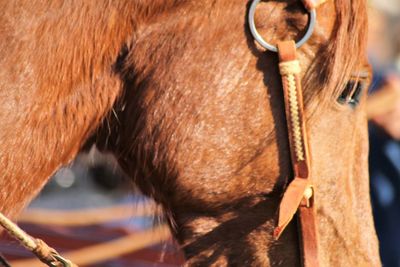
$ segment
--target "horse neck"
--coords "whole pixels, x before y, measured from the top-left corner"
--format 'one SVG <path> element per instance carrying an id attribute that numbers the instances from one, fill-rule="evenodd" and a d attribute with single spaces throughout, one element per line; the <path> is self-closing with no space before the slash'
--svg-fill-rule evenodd
<path id="1" fill-rule="evenodd" d="M 135 33 L 142 24 L 149 23 L 151 19 L 173 7 L 180 1 L 78 1 L 73 2 L 55 1 L 29 1 L 16 5 L 0 0 L 0 9 L 2 10 L 0 39 L 8 41 L 0 45 L 1 66 L 0 71 L 2 95 L 0 102 L 1 139 L 0 148 L 0 167 L 3 171 L 0 175 L 0 209 L 4 214 L 14 217 L 38 192 L 53 173 L 61 166 L 66 164 L 73 159 L 86 139 L 98 126 L 111 109 L 122 90 L 122 82 L 116 66 L 123 50 L 134 42 Z M 24 99 L 17 101 L 22 94 Z"/>

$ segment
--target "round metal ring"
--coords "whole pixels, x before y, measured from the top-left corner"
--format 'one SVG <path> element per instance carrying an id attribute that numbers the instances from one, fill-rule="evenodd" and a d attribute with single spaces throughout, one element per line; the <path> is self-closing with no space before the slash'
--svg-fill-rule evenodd
<path id="1" fill-rule="evenodd" d="M 256 41 L 263 47 L 268 50 L 275 52 L 278 52 L 277 47 L 265 41 L 261 35 L 258 32 L 255 25 L 255 16 L 256 8 L 259 3 L 262 0 L 253 0 L 253 1 L 250 7 L 249 14 L 249 24 L 251 32 Z M 316 22 L 316 11 L 317 10 L 313 9 L 309 11 L 309 21 L 307 30 L 305 34 L 301 40 L 296 43 L 297 48 L 301 47 L 304 43 L 306 43 L 311 36 L 314 30 Z"/>

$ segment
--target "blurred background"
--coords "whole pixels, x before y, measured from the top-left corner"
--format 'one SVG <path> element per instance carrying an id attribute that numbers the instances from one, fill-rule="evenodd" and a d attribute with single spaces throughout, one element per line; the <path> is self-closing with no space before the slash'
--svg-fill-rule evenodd
<path id="1" fill-rule="evenodd" d="M 29 234 L 43 240 L 58 251 L 66 258 L 71 259 L 80 266 L 95 267 L 125 267 L 129 266 L 146 267 L 167 267 L 180 266 L 183 258 L 176 243 L 172 239 L 161 209 L 151 200 L 145 197 L 136 189 L 131 181 L 119 168 L 114 157 L 110 155 L 100 153 L 94 146 L 89 152 L 80 154 L 70 166 L 60 169 L 43 189 L 39 196 L 31 203 L 29 207 L 20 217 L 19 224 Z M 0 241 L 0 250 L 12 267 L 40 267 L 44 266 L 16 241 L 4 234 L 5 238 Z"/>
<path id="2" fill-rule="evenodd" d="M 370 2 L 369 45 L 368 53 L 374 72 L 374 76 L 370 90 L 370 97 L 368 101 L 368 107 L 370 142 L 370 171 L 371 193 L 375 224 L 380 243 L 380 252 L 383 266 L 392 267 L 400 267 L 400 137 L 400 19 L 400 0 L 375 0 Z"/>
<path id="3" fill-rule="evenodd" d="M 20 221 L 21 227 L 34 236 L 44 239 L 62 253 L 75 253 L 72 258 L 79 259 L 83 266 L 101 266 L 105 267 L 134 266 L 142 267 L 157 266 L 180 266 L 183 258 L 178 246 L 171 238 L 159 207 L 150 200 L 142 196 L 119 169 L 112 156 L 100 154 L 94 147 L 87 154 L 82 154 L 68 167 L 58 171 L 22 217 Z M 370 158 L 371 192 L 375 223 L 380 242 L 380 251 L 383 264 L 388 267 L 400 267 L 400 0 L 370 0 L 369 57 L 374 70 L 374 77 L 371 85 L 368 103 L 368 110 L 370 138 Z M 32 255 L 18 245 L 16 241 L 5 238 L 0 243 L 0 251 L 12 262 L 12 266 L 43 266 L 36 260 L 31 261 Z M 100 243 L 105 247 L 97 247 Z"/>

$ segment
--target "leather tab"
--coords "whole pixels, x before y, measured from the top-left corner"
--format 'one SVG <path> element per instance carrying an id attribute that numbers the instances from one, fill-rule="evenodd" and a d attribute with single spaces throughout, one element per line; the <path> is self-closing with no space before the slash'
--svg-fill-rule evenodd
<path id="1" fill-rule="evenodd" d="M 277 239 L 279 238 L 283 231 L 293 218 L 297 211 L 303 199 L 304 192 L 305 192 L 308 185 L 307 179 L 295 178 L 289 185 L 285 192 L 280 204 L 279 210 L 279 214 L 278 225 L 274 231 L 274 238 Z"/>
<path id="2" fill-rule="evenodd" d="M 307 10 L 311 10 L 315 9 L 320 5 L 327 1 L 328 0 L 302 0 L 302 1 L 304 5 Z"/>

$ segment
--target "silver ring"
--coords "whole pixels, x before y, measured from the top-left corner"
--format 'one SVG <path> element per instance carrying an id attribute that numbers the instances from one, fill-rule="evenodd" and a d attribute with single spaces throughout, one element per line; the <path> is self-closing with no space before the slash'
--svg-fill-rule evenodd
<path id="1" fill-rule="evenodd" d="M 251 32 L 256 41 L 264 48 L 271 51 L 276 52 L 278 52 L 277 47 L 266 42 L 263 38 L 258 32 L 255 25 L 255 14 L 256 8 L 259 3 L 262 0 L 253 0 L 253 1 L 250 7 L 249 14 L 249 24 Z M 307 30 L 303 38 L 296 43 L 296 48 L 302 47 L 301 46 L 305 43 L 306 43 L 311 36 L 314 30 L 316 22 L 316 11 L 317 10 L 313 9 L 309 11 L 309 22 Z"/>

